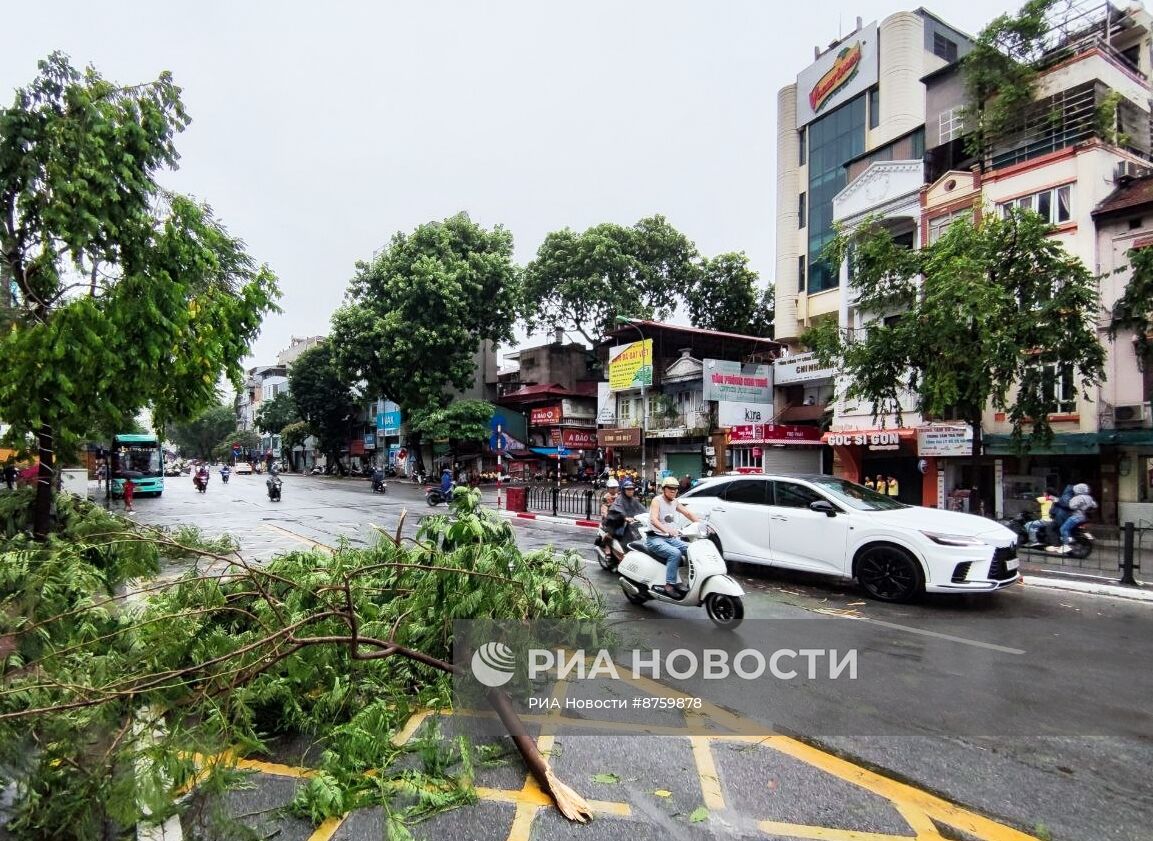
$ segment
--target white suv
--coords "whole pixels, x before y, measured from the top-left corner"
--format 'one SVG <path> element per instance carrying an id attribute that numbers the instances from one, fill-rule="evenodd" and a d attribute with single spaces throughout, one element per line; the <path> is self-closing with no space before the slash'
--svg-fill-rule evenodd
<path id="1" fill-rule="evenodd" d="M 857 484 L 833 476 L 780 474 L 731 476 L 709 478 L 677 499 L 698 516 L 708 517 L 717 534 L 718 547 L 726 559 L 854 578 L 871 597 L 886 601 L 910 601 L 924 592 L 992 592 L 1019 580 L 1015 533 L 983 517 L 904 504 Z"/>

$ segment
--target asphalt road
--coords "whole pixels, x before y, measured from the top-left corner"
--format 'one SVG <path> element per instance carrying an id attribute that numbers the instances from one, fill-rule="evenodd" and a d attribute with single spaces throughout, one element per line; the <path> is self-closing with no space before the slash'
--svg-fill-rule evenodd
<path id="1" fill-rule="evenodd" d="M 766 652 L 787 648 L 832 648 L 860 653 L 857 681 L 810 681 L 663 679 L 664 684 L 704 699 L 770 732 L 785 732 L 1044 838 L 1153 840 L 1153 789 L 1148 778 L 1153 762 L 1153 605 L 1019 586 L 991 596 L 940 597 L 907 607 L 868 601 L 850 585 L 749 567 L 731 570 L 747 590 L 745 624 L 733 634 L 715 632 L 701 609 L 627 605 L 615 581 L 592 562 L 591 531 L 518 519 L 515 529 L 522 548 L 577 548 L 587 560 L 590 581 L 603 595 L 616 623 L 637 646 L 751 648 Z M 386 495 L 371 494 L 368 481 L 286 476 L 280 504 L 266 499 L 263 476 L 235 476 L 224 486 L 216 473 L 206 494 L 196 494 L 188 477 L 172 478 L 162 499 L 137 499 L 137 520 L 157 524 L 192 523 L 209 532 L 234 534 L 249 557 L 261 558 L 306 545 L 373 541 L 375 525 L 394 532 L 403 513 L 409 535 L 428 509 L 418 487 L 391 481 Z"/>

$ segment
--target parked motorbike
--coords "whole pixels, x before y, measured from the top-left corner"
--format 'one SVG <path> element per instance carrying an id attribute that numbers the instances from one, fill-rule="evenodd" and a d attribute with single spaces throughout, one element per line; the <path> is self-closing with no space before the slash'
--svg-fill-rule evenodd
<path id="1" fill-rule="evenodd" d="M 270 501 L 279 502 L 281 498 L 282 481 L 279 476 L 273 476 L 269 477 L 266 481 L 267 490 Z"/>
<path id="2" fill-rule="evenodd" d="M 681 530 L 680 537 L 687 542 L 688 592 L 679 598 L 668 596 L 651 588 L 665 584 L 665 562 L 649 554 L 642 541 L 628 543 L 628 551 L 618 566 L 620 586 L 629 602 L 638 606 L 652 599 L 675 606 L 704 606 L 711 621 L 722 629 L 733 630 L 742 623 L 744 614 L 742 597 L 745 593 L 736 581 L 728 576 L 725 562 L 714 542 L 708 539 L 713 530 L 706 520 L 690 524 Z M 681 569 L 685 569 L 686 561 L 682 558 Z"/>
<path id="3" fill-rule="evenodd" d="M 1082 523 L 1075 527 L 1072 533 L 1072 542 L 1068 553 L 1061 553 L 1060 548 L 1062 544 L 1058 527 L 1054 521 L 1050 520 L 1037 532 L 1039 545 L 1030 545 L 1026 527 L 1027 523 L 1038 518 L 1038 512 L 1021 512 L 1012 519 L 1000 521 L 1018 535 L 1018 548 L 1029 551 L 1065 554 L 1072 558 L 1080 560 L 1089 557 L 1094 548 L 1095 538 L 1088 528 L 1088 523 Z"/>

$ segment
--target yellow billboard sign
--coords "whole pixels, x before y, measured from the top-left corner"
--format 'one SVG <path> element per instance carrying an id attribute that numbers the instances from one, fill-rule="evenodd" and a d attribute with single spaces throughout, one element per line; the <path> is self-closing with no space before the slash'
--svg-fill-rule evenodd
<path id="1" fill-rule="evenodd" d="M 651 338 L 625 345 L 615 346 L 610 350 L 608 370 L 610 390 L 617 391 L 640 387 L 642 385 L 651 386 L 653 381 L 653 350 Z"/>

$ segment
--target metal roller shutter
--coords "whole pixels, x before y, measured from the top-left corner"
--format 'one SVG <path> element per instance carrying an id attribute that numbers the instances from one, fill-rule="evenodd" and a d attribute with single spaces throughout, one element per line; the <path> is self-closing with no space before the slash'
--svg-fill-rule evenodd
<path id="1" fill-rule="evenodd" d="M 821 473 L 821 448 L 817 447 L 795 448 L 785 448 L 768 446 L 762 448 L 762 459 L 765 473 Z"/>

